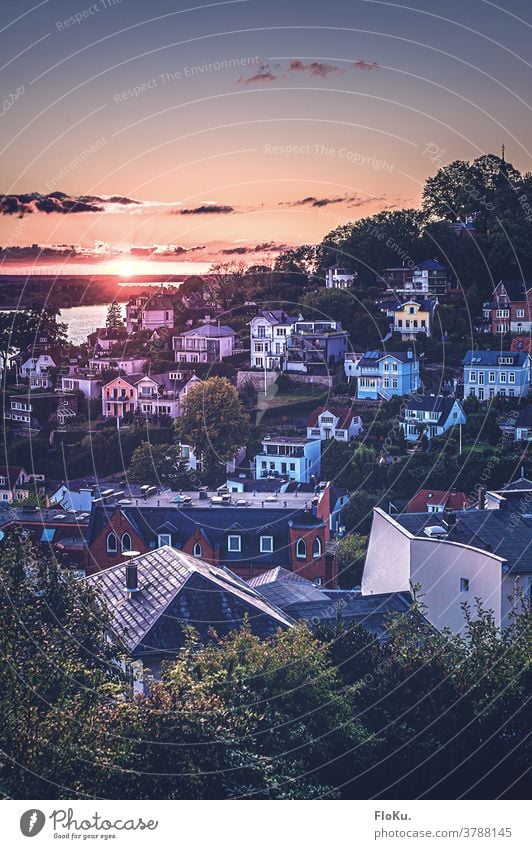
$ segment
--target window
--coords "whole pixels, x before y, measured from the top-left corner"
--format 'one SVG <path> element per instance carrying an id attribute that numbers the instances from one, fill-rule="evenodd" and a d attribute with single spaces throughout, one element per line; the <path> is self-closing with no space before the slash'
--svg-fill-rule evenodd
<path id="1" fill-rule="evenodd" d="M 476 382 L 476 372 L 474 371 L 470 371 L 470 382 Z"/>
<path id="2" fill-rule="evenodd" d="M 507 375 L 507 373 L 505 372 L 501 372 L 500 375 L 500 383 L 506 383 Z"/>
<path id="3" fill-rule="evenodd" d="M 461 592 L 468 592 L 469 590 L 469 579 L 464 578 L 460 578 L 460 588 Z"/>
<path id="4" fill-rule="evenodd" d="M 519 318 L 524 318 L 525 313 L 524 309 L 517 309 L 516 312 L 516 317 Z"/>
<path id="5" fill-rule="evenodd" d="M 273 536 L 260 536 L 260 553 L 273 553 Z"/>
<path id="6" fill-rule="evenodd" d="M 108 534 L 106 542 L 106 549 L 108 553 L 117 553 L 117 539 L 115 534 L 112 532 Z"/>
<path id="7" fill-rule="evenodd" d="M 495 373 L 494 371 L 490 371 L 488 377 L 490 383 L 494 383 L 495 381 Z"/>
<path id="8" fill-rule="evenodd" d="M 320 538 L 316 537 L 313 542 L 312 550 L 312 554 L 314 558 L 319 558 L 322 554 L 322 544 Z"/>
<path id="9" fill-rule="evenodd" d="M 132 550 L 131 536 L 127 532 L 122 535 L 121 540 L 121 552 L 128 552 Z"/>
<path id="10" fill-rule="evenodd" d="M 241 535 L 228 535 L 228 551 L 233 552 L 241 552 Z"/>
<path id="11" fill-rule="evenodd" d="M 299 559 L 306 559 L 306 544 L 305 539 L 299 538 L 296 543 L 296 557 Z"/>
<path id="12" fill-rule="evenodd" d="M 509 372 L 508 375 L 508 382 L 514 384 L 515 384 L 515 372 Z"/>
<path id="13" fill-rule="evenodd" d="M 201 558 L 202 556 L 202 547 L 200 543 L 196 542 L 193 547 L 193 556 L 196 557 Z"/>
<path id="14" fill-rule="evenodd" d="M 165 533 L 161 534 L 158 534 L 158 547 L 167 546 L 165 545 L 171 546 L 172 542 L 171 534 Z"/>

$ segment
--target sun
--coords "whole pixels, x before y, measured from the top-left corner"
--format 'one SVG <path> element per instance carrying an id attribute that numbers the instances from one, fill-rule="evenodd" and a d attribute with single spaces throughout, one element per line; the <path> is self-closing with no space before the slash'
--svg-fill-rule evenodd
<path id="1" fill-rule="evenodd" d="M 127 261 L 121 261 L 117 267 L 117 272 L 120 277 L 127 278 L 132 277 L 135 273 L 135 267 L 133 262 Z"/>

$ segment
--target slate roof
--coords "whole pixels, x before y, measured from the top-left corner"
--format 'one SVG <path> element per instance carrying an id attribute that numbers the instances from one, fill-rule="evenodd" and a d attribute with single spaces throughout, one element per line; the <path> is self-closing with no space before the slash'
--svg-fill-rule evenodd
<path id="1" fill-rule="evenodd" d="M 498 285 L 503 285 L 508 295 L 509 300 L 513 302 L 519 302 L 526 301 L 526 292 L 532 289 L 532 281 L 514 280 L 501 280 Z"/>
<path id="2" fill-rule="evenodd" d="M 428 395 L 408 399 L 405 405 L 405 409 L 409 411 L 437 412 L 441 415 L 437 423 L 442 423 L 447 419 L 456 400 L 458 400 L 453 397 L 437 395 L 439 396 Z"/>
<path id="3" fill-rule="evenodd" d="M 507 493 L 510 491 L 527 491 L 532 490 L 532 481 L 524 477 L 521 477 L 509 483 L 508 483 L 503 487 L 501 491 Z M 530 406 L 525 409 L 530 412 L 532 410 L 532 406 Z"/>
<path id="4" fill-rule="evenodd" d="M 238 565 L 251 563 L 265 566 L 290 565 L 290 527 L 299 528 L 307 533 L 313 528 L 323 528 L 324 522 L 305 510 L 292 510 L 273 507 L 261 508 L 228 506 L 213 510 L 211 506 L 203 508 L 198 506 L 190 507 L 118 507 L 95 505 L 92 511 L 88 534 L 90 542 L 109 524 L 115 511 L 120 511 L 143 540 L 147 547 L 156 548 L 158 532 L 171 533 L 173 547 L 181 547 L 198 529 L 217 551 L 223 563 Z M 242 552 L 228 551 L 227 538 L 230 533 L 242 535 Z M 267 553 L 260 552 L 260 534 L 274 537 L 274 551 Z"/>
<path id="5" fill-rule="evenodd" d="M 158 311 L 162 310 L 169 311 L 173 311 L 173 304 L 171 300 L 167 295 L 161 294 L 156 294 L 149 297 L 142 309 L 146 311 Z"/>
<path id="6" fill-rule="evenodd" d="M 509 510 L 501 509 L 455 511 L 456 523 L 449 532 L 445 539 L 449 541 L 475 547 L 492 553 L 507 560 L 510 572 L 532 572 L 532 514 L 522 513 L 515 527 L 510 520 L 513 513 Z M 424 532 L 424 527 L 437 525 L 437 520 L 434 514 L 422 513 L 410 514 L 393 515 L 395 520 L 415 536 L 428 539 Z"/>
<path id="7" fill-rule="evenodd" d="M 253 633 L 262 637 L 270 637 L 277 629 L 290 627 L 293 623 L 290 617 L 272 605 L 258 593 L 230 572 L 207 564 L 168 546 L 166 546 L 86 578 L 95 588 L 99 589 L 112 617 L 114 630 L 132 657 L 161 657 L 175 655 L 185 644 L 183 625 L 194 626 L 203 642 L 211 640 L 210 628 L 221 636 L 240 626 L 247 616 Z M 139 592 L 127 596 L 125 580 L 126 565 L 137 565 Z"/>
<path id="8" fill-rule="evenodd" d="M 511 358 L 513 367 L 522 367 L 529 357 L 528 353 L 524 351 L 476 350 L 478 351 L 468 351 L 463 359 L 463 365 L 480 365 L 493 366 L 497 367 L 503 365 L 508 368 L 511 364 L 499 364 L 499 357 Z"/>
<path id="9" fill-rule="evenodd" d="M 257 317 L 263 318 L 272 324 L 293 324 L 298 320 L 298 316 L 292 316 L 281 310 L 261 310 Z"/>
<path id="10" fill-rule="evenodd" d="M 197 336 L 215 338 L 231 336 L 235 336 L 236 332 L 228 326 L 211 324 L 206 324 L 181 333 L 182 336 Z"/>
<path id="11" fill-rule="evenodd" d="M 340 617 L 348 625 L 360 625 L 379 639 L 385 639 L 388 625 L 388 618 L 393 614 L 404 614 L 408 612 L 411 601 L 410 593 L 387 593 L 365 596 L 348 593 L 344 594 L 340 592 L 333 598 L 326 597 L 320 601 L 297 602 L 286 607 L 286 612 L 296 621 L 302 620 L 314 625 L 334 626 Z"/>
<path id="12" fill-rule="evenodd" d="M 427 259 L 417 264 L 414 268 L 416 270 L 429 270 L 446 271 L 447 267 L 438 261 L 434 259 Z"/>

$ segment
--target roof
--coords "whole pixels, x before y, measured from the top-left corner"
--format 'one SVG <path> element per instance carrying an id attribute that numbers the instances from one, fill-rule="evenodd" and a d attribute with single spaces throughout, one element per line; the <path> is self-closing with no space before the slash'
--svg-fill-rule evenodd
<path id="1" fill-rule="evenodd" d="M 427 395 L 409 398 L 405 405 L 405 410 L 409 410 L 440 413 L 440 421 L 445 421 L 455 403 L 461 404 L 456 397 L 436 395 Z"/>
<path id="2" fill-rule="evenodd" d="M 198 336 L 216 338 L 230 336 L 235 336 L 236 332 L 228 326 L 207 323 L 196 328 L 186 331 L 181 334 L 183 336 Z"/>
<path id="3" fill-rule="evenodd" d="M 504 286 L 510 301 L 515 302 L 526 301 L 526 293 L 532 289 L 532 281 L 514 280 L 501 280 L 497 286 Z"/>
<path id="4" fill-rule="evenodd" d="M 287 605 L 285 610 L 293 619 L 306 621 L 312 625 L 334 626 L 339 618 L 348 625 L 359 625 L 380 639 L 385 639 L 388 626 L 389 617 L 394 614 L 404 614 L 408 612 L 411 604 L 411 597 L 409 593 L 405 592 L 376 594 L 365 596 L 346 591 L 339 591 L 329 595 L 322 591 L 324 598 L 318 601 L 302 601 Z"/>
<path id="5" fill-rule="evenodd" d="M 415 352 L 411 351 L 398 352 L 373 350 L 365 352 L 364 356 L 359 360 L 358 367 L 371 367 L 381 360 L 390 357 L 404 363 L 418 361 Z"/>
<path id="6" fill-rule="evenodd" d="M 395 311 L 403 309 L 406 305 L 414 303 L 418 305 L 422 311 L 425 311 L 431 313 L 436 305 L 436 301 L 420 299 L 414 297 L 407 300 L 396 301 L 393 307 Z"/>
<path id="7" fill-rule="evenodd" d="M 498 358 L 511 358 L 511 364 L 515 367 L 523 367 L 528 359 L 529 361 L 529 355 L 527 351 L 511 351 L 489 350 L 476 350 L 474 351 L 468 351 L 463 358 L 463 365 L 478 365 L 495 366 L 504 365 L 508 368 L 509 363 L 501 364 Z"/>
<path id="8" fill-rule="evenodd" d="M 288 570 L 283 567 L 278 566 L 266 571 L 252 578 L 248 582 L 248 584 L 253 587 L 262 587 L 267 584 L 277 581 L 288 581 L 302 584 L 311 583 L 296 572 Z"/>
<path id="9" fill-rule="evenodd" d="M 0 466 L 0 476 L 6 479 L 8 488 L 12 491 L 15 487 L 19 476 L 25 470 L 19 466 Z"/>
<path id="10" fill-rule="evenodd" d="M 330 413 L 339 420 L 336 426 L 338 428 L 348 428 L 354 418 L 357 418 L 357 415 L 351 407 L 325 407 L 318 407 L 310 413 L 307 423 L 309 427 L 314 427 L 317 423 L 320 415 L 326 413 Z"/>
<path id="11" fill-rule="evenodd" d="M 506 493 L 510 492 L 521 491 L 528 491 L 532 490 L 532 481 L 524 477 L 520 477 L 514 481 L 507 484 L 503 487 L 501 491 Z M 528 411 L 532 410 L 532 405 L 527 408 Z"/>
<path id="12" fill-rule="evenodd" d="M 447 271 L 447 266 L 434 259 L 427 259 L 417 264 L 414 268 L 416 270 L 428 270 L 443 271 Z"/>
<path id="13" fill-rule="evenodd" d="M 171 300 L 167 295 L 161 294 L 155 294 L 148 299 L 142 308 L 144 311 L 159 310 L 164 310 L 173 311 L 173 304 Z"/>
<path id="14" fill-rule="evenodd" d="M 515 424 L 515 428 L 532 428 L 532 405 L 530 405 L 520 411 Z M 532 483 L 530 485 L 532 488 Z"/>
<path id="15" fill-rule="evenodd" d="M 299 317 L 290 315 L 282 310 L 261 310 L 255 318 L 260 318 L 265 319 L 272 324 L 292 324 L 296 322 Z"/>
<path id="16" fill-rule="evenodd" d="M 444 539 L 477 548 L 496 555 L 508 561 L 510 572 L 532 572 L 532 514 L 522 513 L 519 518 L 518 528 L 513 527 L 510 520 L 512 512 L 503 508 L 483 510 L 472 509 L 455 511 L 456 522 Z M 407 514 L 409 513 L 394 515 L 394 520 L 415 536 L 428 539 L 424 532 L 425 527 L 434 526 L 436 522 L 434 514 L 425 513 Z"/>
<path id="17" fill-rule="evenodd" d="M 459 510 L 463 509 L 469 502 L 468 496 L 463 492 L 420 489 L 416 494 L 406 505 L 404 512 L 411 513 L 426 512 L 429 504 L 435 504 L 448 509 Z"/>
<path id="18" fill-rule="evenodd" d="M 240 626 L 247 616 L 253 634 L 263 637 L 271 636 L 278 628 L 288 628 L 293 624 L 291 618 L 275 607 L 251 587 L 229 571 L 205 563 L 169 546 L 165 546 L 86 578 L 100 592 L 112 616 L 114 630 L 128 652 L 135 657 L 174 655 L 186 642 L 183 626 L 194 626 L 204 643 L 212 639 L 211 628 L 221 636 Z M 137 566 L 139 591 L 128 596 L 126 589 L 126 566 Z"/>

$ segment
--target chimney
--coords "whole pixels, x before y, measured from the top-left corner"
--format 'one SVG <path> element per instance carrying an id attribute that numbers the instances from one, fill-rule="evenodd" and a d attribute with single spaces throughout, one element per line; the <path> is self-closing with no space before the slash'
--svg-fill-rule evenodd
<path id="1" fill-rule="evenodd" d="M 407 352 L 407 358 L 409 359 L 413 359 L 413 352 L 410 348 Z"/>
<path id="2" fill-rule="evenodd" d="M 485 509 L 485 488 L 481 485 L 477 488 L 478 498 L 478 509 Z"/>
<path id="3" fill-rule="evenodd" d="M 443 512 L 442 524 L 445 529 L 449 531 L 453 528 L 457 520 L 456 515 L 453 511 L 449 509 L 445 509 Z"/>
<path id="4" fill-rule="evenodd" d="M 138 582 L 138 574 L 137 565 L 129 562 L 126 566 L 126 591 L 131 598 L 131 595 L 139 591 Z"/>

